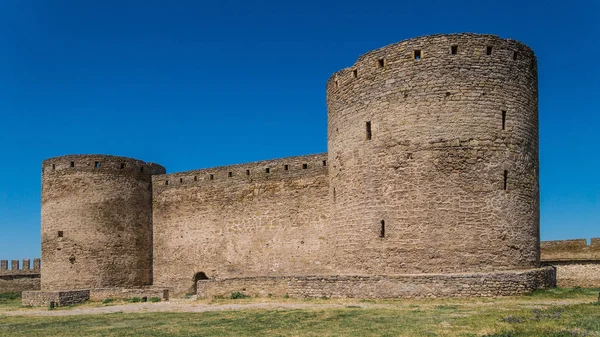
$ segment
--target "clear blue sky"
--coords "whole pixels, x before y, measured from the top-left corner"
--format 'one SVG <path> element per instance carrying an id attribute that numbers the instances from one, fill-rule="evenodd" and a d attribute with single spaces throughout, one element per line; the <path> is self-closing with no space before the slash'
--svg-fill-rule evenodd
<path id="1" fill-rule="evenodd" d="M 600 23 L 600 4 L 597 0 L 577 1 L 459 1 L 308 1 L 79 1 L 54 1 L 0 0 L 0 259 L 35 257 L 40 255 L 40 169 L 44 158 L 67 154 L 98 153 L 120 155 L 160 163 L 170 172 L 326 151 L 326 123 L 325 82 L 333 72 L 353 64 L 357 57 L 365 52 L 403 39 L 435 33 L 475 32 L 493 34 L 522 41 L 533 48 L 538 57 L 541 167 L 541 234 L 543 240 L 600 237 Z"/>

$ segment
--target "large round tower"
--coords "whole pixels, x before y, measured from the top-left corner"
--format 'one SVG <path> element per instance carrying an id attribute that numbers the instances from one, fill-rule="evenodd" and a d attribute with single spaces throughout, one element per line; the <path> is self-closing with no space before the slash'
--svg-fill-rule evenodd
<path id="1" fill-rule="evenodd" d="M 166 173 L 163 167 L 128 158 L 100 155 L 71 155 L 44 160 L 42 171 L 42 257 L 43 265 L 41 279 L 43 290 L 113 287 L 134 287 L 152 284 L 152 194 L 151 175 Z"/>
<path id="2" fill-rule="evenodd" d="M 531 49 L 522 43 L 489 35 L 453 34 L 427 36 L 407 40 L 366 53 L 351 67 L 335 73 L 327 83 L 329 170 L 330 177 L 331 223 L 335 235 L 338 269 L 343 274 L 391 274 L 476 272 L 536 268 L 539 264 L 538 112 L 536 59 Z"/>

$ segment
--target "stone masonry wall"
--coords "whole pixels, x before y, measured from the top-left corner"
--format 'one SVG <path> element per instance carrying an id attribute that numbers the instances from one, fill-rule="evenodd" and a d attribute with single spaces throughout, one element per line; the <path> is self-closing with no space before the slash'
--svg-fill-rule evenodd
<path id="1" fill-rule="evenodd" d="M 276 296 L 305 297 L 319 298 L 325 296 L 329 298 L 419 298 L 450 297 L 492 297 L 524 294 L 533 290 L 553 287 L 555 278 L 554 270 L 550 267 L 531 270 L 499 272 L 492 273 L 452 274 L 435 274 L 384 276 L 311 276 L 239 278 L 230 279 L 197 281 L 198 296 L 203 297 L 230 296 L 234 292 L 241 292 L 247 295 L 265 297 L 271 295 Z"/>
<path id="2" fill-rule="evenodd" d="M 70 290 L 66 291 L 26 291 L 22 293 L 22 306 L 49 306 L 53 301 L 55 306 L 66 306 L 81 303 L 89 299 L 90 295 L 90 290 Z"/>
<path id="3" fill-rule="evenodd" d="M 194 293 L 195 275 L 201 271 L 207 278 L 249 276 L 318 274 L 327 272 L 332 251 L 329 243 L 328 227 L 329 205 L 326 154 L 317 154 L 164 175 L 153 176 L 154 206 L 154 285 L 160 287 L 172 287 L 174 294 Z"/>
<path id="4" fill-rule="evenodd" d="M 19 265 L 20 260 L 11 260 L 11 269 L 9 269 L 9 260 L 0 260 L 0 293 L 17 292 L 37 290 L 40 290 L 40 258 L 33 259 L 33 265 L 31 265 L 31 259 L 22 259 L 22 266 Z"/>
<path id="5" fill-rule="evenodd" d="M 42 185 L 42 258 L 45 266 L 42 270 L 42 290 L 85 289 L 103 287 L 134 287 L 152 284 L 152 196 L 151 175 L 166 172 L 161 166 L 129 158 L 99 155 L 75 155 L 48 159 L 43 162 Z"/>
<path id="6" fill-rule="evenodd" d="M 522 43 L 490 35 L 452 34 L 427 36 L 407 40 L 372 51 L 360 57 L 355 64 L 334 74 L 327 83 L 329 173 L 330 177 L 331 227 L 336 234 L 334 243 L 338 270 L 346 274 L 454 273 L 536 268 L 539 264 L 538 110 L 537 74 L 536 59 L 531 49 Z"/>
<path id="7" fill-rule="evenodd" d="M 543 264 L 551 265 L 555 267 L 557 271 L 557 284 L 561 287 L 575 287 L 600 288 L 600 238 L 593 238 L 588 246 L 586 239 L 550 241 L 545 241 L 541 243 L 541 260 Z"/>

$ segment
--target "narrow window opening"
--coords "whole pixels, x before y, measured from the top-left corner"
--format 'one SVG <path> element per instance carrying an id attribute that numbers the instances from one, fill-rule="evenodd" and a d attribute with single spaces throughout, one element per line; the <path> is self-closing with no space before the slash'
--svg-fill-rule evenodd
<path id="1" fill-rule="evenodd" d="M 180 178 L 180 183 L 183 183 L 183 178 Z"/>
<path id="2" fill-rule="evenodd" d="M 357 69 L 354 69 L 353 72 L 353 77 L 356 78 L 358 77 L 358 73 Z"/>
<path id="3" fill-rule="evenodd" d="M 121 163 L 120 166 L 121 169 L 124 169 L 125 168 L 125 164 L 123 163 Z"/>
<path id="4" fill-rule="evenodd" d="M 371 126 L 371 122 L 369 121 L 367 122 L 366 123 L 366 140 L 371 140 L 372 136 Z"/>
<path id="5" fill-rule="evenodd" d="M 339 82 L 337 79 L 335 82 L 335 87 L 338 88 L 339 88 Z"/>
<path id="6" fill-rule="evenodd" d="M 284 170 L 287 171 L 289 170 L 289 165 L 284 165 Z"/>
<path id="7" fill-rule="evenodd" d="M 58 237 L 61 238 L 62 238 L 64 234 L 63 231 L 58 231 Z"/>
<path id="8" fill-rule="evenodd" d="M 327 161 L 325 160 L 322 161 L 323 166 L 327 166 Z"/>
<path id="9" fill-rule="evenodd" d="M 486 54 L 488 55 L 492 55 L 492 53 L 493 47 L 491 46 L 487 46 L 486 50 Z"/>
<path id="10" fill-rule="evenodd" d="M 70 163 L 70 167 L 74 167 L 75 165 L 74 161 L 71 161 Z"/>
<path id="11" fill-rule="evenodd" d="M 420 60 L 422 56 L 421 54 L 421 50 L 414 50 L 414 51 L 413 55 L 415 60 Z"/>
<path id="12" fill-rule="evenodd" d="M 378 68 L 383 68 L 385 65 L 385 61 L 382 57 L 380 60 L 379 58 L 377 65 L 378 63 Z"/>
<path id="13" fill-rule="evenodd" d="M 452 47 L 451 45 L 451 53 L 452 55 L 456 55 L 457 53 L 458 47 L 457 45 L 453 45 Z"/>
<path id="14" fill-rule="evenodd" d="M 517 60 L 518 58 L 518 51 L 514 51 L 513 56 L 513 60 Z"/>
<path id="15" fill-rule="evenodd" d="M 197 181 L 197 176 L 194 176 L 194 181 Z"/>
<path id="16" fill-rule="evenodd" d="M 302 169 L 307 169 L 308 167 L 308 166 L 305 162 L 302 166 Z"/>
<path id="17" fill-rule="evenodd" d="M 52 170 L 55 170 L 55 164 L 52 164 Z"/>
<path id="18" fill-rule="evenodd" d="M 94 167 L 97 168 L 101 167 L 100 166 L 100 162 L 95 162 L 95 163 Z"/>
<path id="19" fill-rule="evenodd" d="M 167 180 L 165 180 L 165 185 L 169 185 L 169 181 Z"/>
<path id="20" fill-rule="evenodd" d="M 143 174 L 144 170 L 144 167 L 142 167 L 144 166 L 140 167 L 140 172 L 142 172 Z"/>
<path id="21" fill-rule="evenodd" d="M 228 172 L 228 177 L 232 177 L 232 172 Z"/>
<path id="22" fill-rule="evenodd" d="M 380 238 L 384 238 L 385 236 L 385 222 L 386 221 L 382 220 L 380 222 Z"/>
<path id="23" fill-rule="evenodd" d="M 250 170 L 246 170 L 246 175 L 249 176 L 250 174 Z"/>
<path id="24" fill-rule="evenodd" d="M 502 130 L 505 130 L 506 122 L 506 111 L 503 110 L 502 113 Z"/>
<path id="25" fill-rule="evenodd" d="M 507 188 L 507 183 L 508 171 L 506 170 L 504 170 L 504 181 L 503 188 L 506 192 Z"/>
<path id="26" fill-rule="evenodd" d="M 333 201 L 336 202 L 336 189 L 334 186 L 333 191 Z"/>
<path id="27" fill-rule="evenodd" d="M 209 180 L 214 180 L 214 175 L 212 174 L 209 175 Z"/>
<path id="28" fill-rule="evenodd" d="M 267 173 L 270 173 L 270 168 L 265 168 L 265 172 Z"/>

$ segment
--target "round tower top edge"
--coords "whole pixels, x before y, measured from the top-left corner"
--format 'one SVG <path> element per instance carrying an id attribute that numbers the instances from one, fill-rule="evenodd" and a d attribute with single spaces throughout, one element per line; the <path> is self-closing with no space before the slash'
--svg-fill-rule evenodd
<path id="1" fill-rule="evenodd" d="M 42 162 L 42 174 L 49 174 L 55 172 L 74 171 L 72 172 L 81 171 L 113 172 L 126 173 L 138 173 L 148 175 L 165 174 L 166 170 L 163 166 L 153 163 L 147 163 L 143 161 L 131 158 L 110 155 L 94 154 L 85 154 L 83 155 L 68 155 L 49 158 Z"/>
<path id="2" fill-rule="evenodd" d="M 494 61 L 528 62 L 532 69 L 536 64 L 535 54 L 531 48 L 518 40 L 502 38 L 496 35 L 471 33 L 454 33 L 452 34 L 438 34 L 428 35 L 407 39 L 362 54 L 352 66 L 342 69 L 332 74 L 326 84 L 327 89 L 335 89 L 348 80 L 359 78 L 365 72 L 372 72 L 373 69 L 391 67 L 398 63 L 413 61 L 439 60 L 445 58 L 454 61 L 458 61 L 462 58 L 481 58 L 483 62 Z"/>

